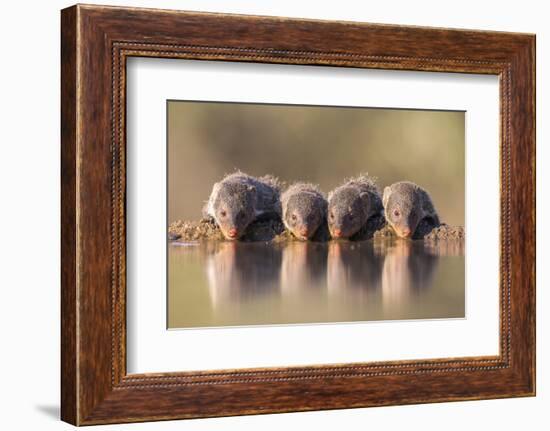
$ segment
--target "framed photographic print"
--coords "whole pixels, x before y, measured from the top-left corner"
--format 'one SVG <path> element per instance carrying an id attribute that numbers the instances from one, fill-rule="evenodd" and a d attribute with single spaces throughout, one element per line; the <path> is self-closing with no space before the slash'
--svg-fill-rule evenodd
<path id="1" fill-rule="evenodd" d="M 62 328 L 62 420 L 81 425 L 527 396 L 535 395 L 535 39 L 534 35 L 159 10 L 77 5 L 62 11 Z"/>

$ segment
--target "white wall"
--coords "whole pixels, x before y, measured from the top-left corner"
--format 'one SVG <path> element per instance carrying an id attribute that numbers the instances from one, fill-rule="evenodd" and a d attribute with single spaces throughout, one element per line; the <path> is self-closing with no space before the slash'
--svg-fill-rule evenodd
<path id="1" fill-rule="evenodd" d="M 3 2 L 1 23 L 2 57 L 0 88 L 1 117 L 0 166 L 2 204 L 0 208 L 1 278 L 0 287 L 5 295 L 0 302 L 3 344 L 0 356 L 0 394 L 3 407 L 0 422 L 3 429 L 70 429 L 58 420 L 59 378 L 59 23 L 59 9 L 72 4 L 59 0 Z M 446 4 L 439 1 L 362 2 L 351 0 L 321 3 L 292 0 L 247 1 L 227 0 L 173 1 L 124 1 L 112 2 L 104 0 L 102 4 L 112 4 L 226 12 L 448 27 L 529 32 L 537 33 L 538 193 L 538 221 L 550 218 L 549 193 L 543 195 L 542 187 L 550 182 L 550 171 L 541 169 L 550 162 L 550 153 L 547 144 L 550 127 L 543 119 L 550 118 L 549 67 L 550 37 L 549 16 L 542 1 L 465 1 Z M 465 430 L 486 426 L 500 430 L 541 429 L 550 422 L 548 407 L 550 400 L 548 292 L 548 270 L 541 264 L 549 259 L 550 227 L 539 222 L 537 311 L 538 341 L 538 397 L 532 398 L 334 411 L 127 425 L 110 429 L 159 429 L 199 430 L 307 428 L 326 429 L 379 429 Z"/>

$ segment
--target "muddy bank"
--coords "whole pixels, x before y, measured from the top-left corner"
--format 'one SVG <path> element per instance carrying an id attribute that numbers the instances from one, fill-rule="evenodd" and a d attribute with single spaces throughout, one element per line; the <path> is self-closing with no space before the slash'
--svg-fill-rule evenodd
<path id="1" fill-rule="evenodd" d="M 223 235 L 212 219 L 203 219 L 199 221 L 175 221 L 169 226 L 168 233 L 169 240 L 176 241 L 224 240 Z M 281 221 L 274 220 L 258 221 L 250 225 L 246 233 L 240 240 L 244 241 L 271 241 L 280 242 L 297 240 L 285 228 Z M 380 220 L 376 220 L 354 236 L 351 240 L 364 240 L 368 239 L 381 240 L 393 239 L 397 237 L 393 229 Z M 443 224 L 424 234 L 424 240 L 434 241 L 447 240 L 464 240 L 465 236 L 464 228 L 460 226 L 451 226 Z M 330 240 L 330 235 L 327 228 L 325 224 L 316 233 L 312 241 L 324 242 Z"/>
<path id="2" fill-rule="evenodd" d="M 423 238 L 426 240 L 465 240 L 465 232 L 464 227 L 460 226 L 451 226 L 446 224 L 442 224 L 434 229 Z"/>
<path id="3" fill-rule="evenodd" d="M 422 236 L 412 239 L 422 239 L 431 241 L 444 240 L 465 240 L 465 234 L 464 227 L 460 226 L 452 226 L 445 224 L 443 224 L 438 227 L 428 230 Z M 376 240 L 391 239 L 398 238 L 394 231 L 387 223 L 383 228 L 375 232 L 373 238 Z"/>
<path id="4" fill-rule="evenodd" d="M 202 219 L 199 221 L 177 221 L 172 223 L 169 227 L 168 234 L 169 240 L 188 241 L 211 240 L 225 240 L 224 236 L 213 220 L 207 219 Z M 284 225 L 279 221 L 271 220 L 265 221 L 258 221 L 250 225 L 245 234 L 241 239 L 243 241 L 270 241 L 285 233 Z"/>

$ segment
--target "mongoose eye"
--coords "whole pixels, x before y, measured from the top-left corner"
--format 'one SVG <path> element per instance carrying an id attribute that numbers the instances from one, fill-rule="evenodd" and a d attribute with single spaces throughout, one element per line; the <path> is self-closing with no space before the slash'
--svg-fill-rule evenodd
<path id="1" fill-rule="evenodd" d="M 329 215 L 330 219 L 333 220 L 334 220 L 334 213 L 331 212 Z"/>
<path id="2" fill-rule="evenodd" d="M 395 217 L 399 217 L 400 215 L 400 214 L 399 210 L 394 210 L 393 214 Z"/>
<path id="3" fill-rule="evenodd" d="M 220 215 L 221 217 L 225 217 L 227 214 L 225 210 L 221 210 L 223 211 L 220 211 Z"/>
<path id="4" fill-rule="evenodd" d="M 294 222 L 295 221 L 297 220 L 297 216 L 294 214 L 292 214 L 291 218 Z"/>

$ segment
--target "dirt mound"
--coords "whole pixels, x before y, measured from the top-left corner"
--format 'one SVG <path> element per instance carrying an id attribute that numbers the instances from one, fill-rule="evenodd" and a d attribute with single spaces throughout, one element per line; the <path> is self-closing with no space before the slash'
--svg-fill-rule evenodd
<path id="1" fill-rule="evenodd" d="M 331 239 L 329 231 L 327 226 L 324 223 L 314 234 L 310 241 L 317 242 L 326 242 Z M 274 239 L 275 242 L 298 241 L 303 241 L 293 236 L 291 232 L 289 231 L 283 226 L 283 231 L 277 235 Z"/>
<path id="2" fill-rule="evenodd" d="M 434 229 L 423 238 L 426 240 L 464 240 L 465 236 L 465 232 L 464 227 L 460 226 L 451 226 L 446 224 L 442 224 Z"/>
<path id="3" fill-rule="evenodd" d="M 169 240 L 176 241 L 220 240 L 225 239 L 221 231 L 212 219 L 202 219 L 199 221 L 183 221 L 179 220 L 174 222 L 169 226 L 168 233 Z M 268 241 L 273 239 L 284 231 L 284 227 L 280 221 L 272 220 L 258 221 L 249 226 L 246 233 L 241 239 L 243 241 Z"/>
<path id="4" fill-rule="evenodd" d="M 225 240 L 224 236 L 213 220 L 209 219 L 203 219 L 199 221 L 175 221 L 169 226 L 168 233 L 169 240 L 174 241 Z M 291 233 L 287 231 L 280 220 L 263 220 L 252 223 L 248 228 L 246 233 L 240 240 L 245 241 L 271 241 L 282 242 L 296 240 Z M 424 240 L 436 241 L 447 240 L 464 240 L 465 236 L 464 228 L 460 226 L 450 226 L 443 223 L 424 236 Z M 357 240 L 369 239 L 384 240 L 398 238 L 390 225 L 385 225 L 381 228 L 373 223 L 352 239 Z M 325 225 L 317 231 L 312 241 L 324 242 L 331 240 L 328 230 Z"/>
<path id="5" fill-rule="evenodd" d="M 441 224 L 441 225 L 433 229 L 424 236 L 424 240 L 436 241 L 439 240 L 464 240 L 465 236 L 465 231 L 463 226 L 452 226 L 445 224 Z M 392 228 L 387 224 L 382 228 L 375 232 L 373 238 L 376 239 L 388 239 L 397 238 L 397 236 Z"/>
<path id="6" fill-rule="evenodd" d="M 376 240 L 398 238 L 394 231 L 390 226 L 386 224 L 385 226 L 384 226 L 380 229 L 374 232 L 373 237 Z"/>

